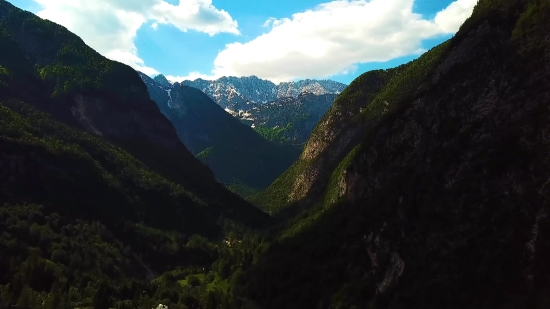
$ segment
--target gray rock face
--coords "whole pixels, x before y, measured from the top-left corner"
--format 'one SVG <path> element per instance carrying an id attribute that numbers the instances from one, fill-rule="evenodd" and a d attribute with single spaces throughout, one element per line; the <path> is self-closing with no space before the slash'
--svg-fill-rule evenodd
<path id="1" fill-rule="evenodd" d="M 212 81 L 200 79 L 192 81 L 187 80 L 182 82 L 182 84 L 199 89 L 208 95 L 217 103 L 224 108 L 228 108 L 232 110 L 247 109 L 246 103 L 266 103 L 289 97 L 296 98 L 301 94 L 305 92 L 311 93 L 316 95 L 333 94 L 338 94 L 344 90 L 347 85 L 330 80 L 313 80 L 309 79 L 296 82 L 285 82 L 278 85 L 270 81 L 261 79 L 255 76 L 248 77 L 224 77 Z"/>
<path id="2" fill-rule="evenodd" d="M 162 86 L 166 87 L 170 87 L 171 85 L 171 84 L 168 80 L 164 75 L 160 74 L 155 77 L 154 78 L 155 81 Z"/>

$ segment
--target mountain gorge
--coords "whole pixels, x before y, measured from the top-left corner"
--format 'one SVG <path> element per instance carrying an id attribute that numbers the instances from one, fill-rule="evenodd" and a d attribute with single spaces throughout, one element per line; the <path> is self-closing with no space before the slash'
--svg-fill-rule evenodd
<path id="1" fill-rule="evenodd" d="M 328 110 L 314 127 L 297 160 L 265 190 L 249 199 L 264 213 L 223 188 L 194 153 L 206 163 L 211 150 L 200 150 L 206 141 L 225 139 L 236 148 L 251 142 L 244 156 L 253 163 L 251 151 L 274 146 L 251 129 L 251 125 L 283 128 L 270 117 L 246 125 L 229 114 L 200 89 L 167 82 L 161 75 L 153 79 L 100 56 L 63 28 L 0 1 L 0 125 L 0 308 L 154 308 L 160 304 L 179 309 L 364 308 L 550 308 L 550 221 L 548 211 L 550 167 L 550 35 L 550 2 L 539 0 L 481 0 L 455 36 L 415 60 L 392 69 L 369 71 L 356 78 L 330 105 L 332 94 L 301 94 L 291 98 L 247 104 L 270 112 L 275 105 L 313 106 L 310 96 L 325 96 Z M 237 153 L 219 140 L 222 155 Z M 262 132 L 277 141 L 283 132 Z M 212 127 L 219 127 L 231 134 L 217 134 Z"/>
<path id="2" fill-rule="evenodd" d="M 206 95 L 199 90 L 179 83 L 163 85 L 143 74 L 139 73 L 148 89 L 152 99 L 156 102 L 162 112 L 173 124 L 181 141 L 187 146 L 189 150 L 212 169 L 219 180 L 242 195 L 249 195 L 265 188 L 269 185 L 293 163 L 300 153 L 296 148 L 273 143 L 265 139 L 249 126 L 243 124 L 237 119 L 226 112 Z"/>

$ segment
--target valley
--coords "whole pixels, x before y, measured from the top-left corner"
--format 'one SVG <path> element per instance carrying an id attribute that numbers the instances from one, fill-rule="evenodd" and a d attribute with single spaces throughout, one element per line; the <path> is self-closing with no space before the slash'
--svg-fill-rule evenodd
<path id="1" fill-rule="evenodd" d="M 0 0 L 0 269 L 0 308 L 36 309 L 71 308 L 269 309 L 282 308 L 354 309 L 441 308 L 544 308 L 550 307 L 550 223 L 548 209 L 550 166 L 550 107 L 550 2 L 538 0 L 479 0 L 457 33 L 413 60 L 390 68 L 364 71 L 348 85 L 328 79 L 306 79 L 276 83 L 256 76 L 172 81 L 159 73 L 149 74 L 103 56 L 66 28 Z"/>

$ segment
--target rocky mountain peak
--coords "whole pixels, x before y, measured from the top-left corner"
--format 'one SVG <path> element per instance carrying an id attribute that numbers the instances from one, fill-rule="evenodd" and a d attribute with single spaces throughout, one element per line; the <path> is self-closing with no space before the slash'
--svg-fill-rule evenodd
<path id="1" fill-rule="evenodd" d="M 278 85 L 268 80 L 262 79 L 256 76 L 240 77 L 228 76 L 230 77 L 222 77 L 216 80 L 209 80 L 198 79 L 193 81 L 187 80 L 182 82 L 182 84 L 196 88 L 204 92 L 214 100 L 218 104 L 224 108 L 228 108 L 233 110 L 246 109 L 248 103 L 256 103 L 263 104 L 287 97 L 298 98 L 302 92 L 308 92 L 315 95 L 338 94 L 345 89 L 347 85 L 331 80 L 315 80 L 309 79 L 293 82 L 283 82 Z"/>
<path id="2" fill-rule="evenodd" d="M 159 84 L 165 87 L 170 87 L 171 85 L 171 84 L 168 80 L 163 74 L 160 74 L 156 76 L 152 79 L 154 80 Z"/>

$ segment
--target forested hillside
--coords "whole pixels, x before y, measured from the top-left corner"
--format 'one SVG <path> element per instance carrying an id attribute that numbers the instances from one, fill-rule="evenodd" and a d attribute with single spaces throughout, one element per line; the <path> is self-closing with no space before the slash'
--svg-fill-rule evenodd
<path id="1" fill-rule="evenodd" d="M 550 56 L 549 32 L 550 3 L 543 1 L 498 1 L 480 0 L 471 16 L 453 38 L 410 63 L 396 69 L 366 73 L 351 84 L 314 131 L 299 161 L 255 201 L 289 221 L 278 232 L 278 239 L 247 273 L 247 295 L 261 308 L 541 308 L 549 306 L 550 272 L 546 262 L 550 256 L 550 223 L 547 217 L 548 181 L 548 117 Z M 340 119 L 355 114 L 354 121 L 344 123 Z"/>
<path id="2" fill-rule="evenodd" d="M 60 26 L 18 9 L 5 1 L 0 2 L 0 140 L 0 308 L 68 308 L 93 306 L 97 308 L 118 307 L 150 307 L 166 296 L 150 281 L 166 271 L 179 267 L 183 269 L 204 269 L 218 258 L 217 247 L 228 234 L 263 226 L 270 221 L 268 216 L 216 183 L 211 171 L 188 151 L 178 139 L 173 127 L 150 98 L 136 71 L 126 66 L 106 59 L 88 47 L 76 36 Z"/>

